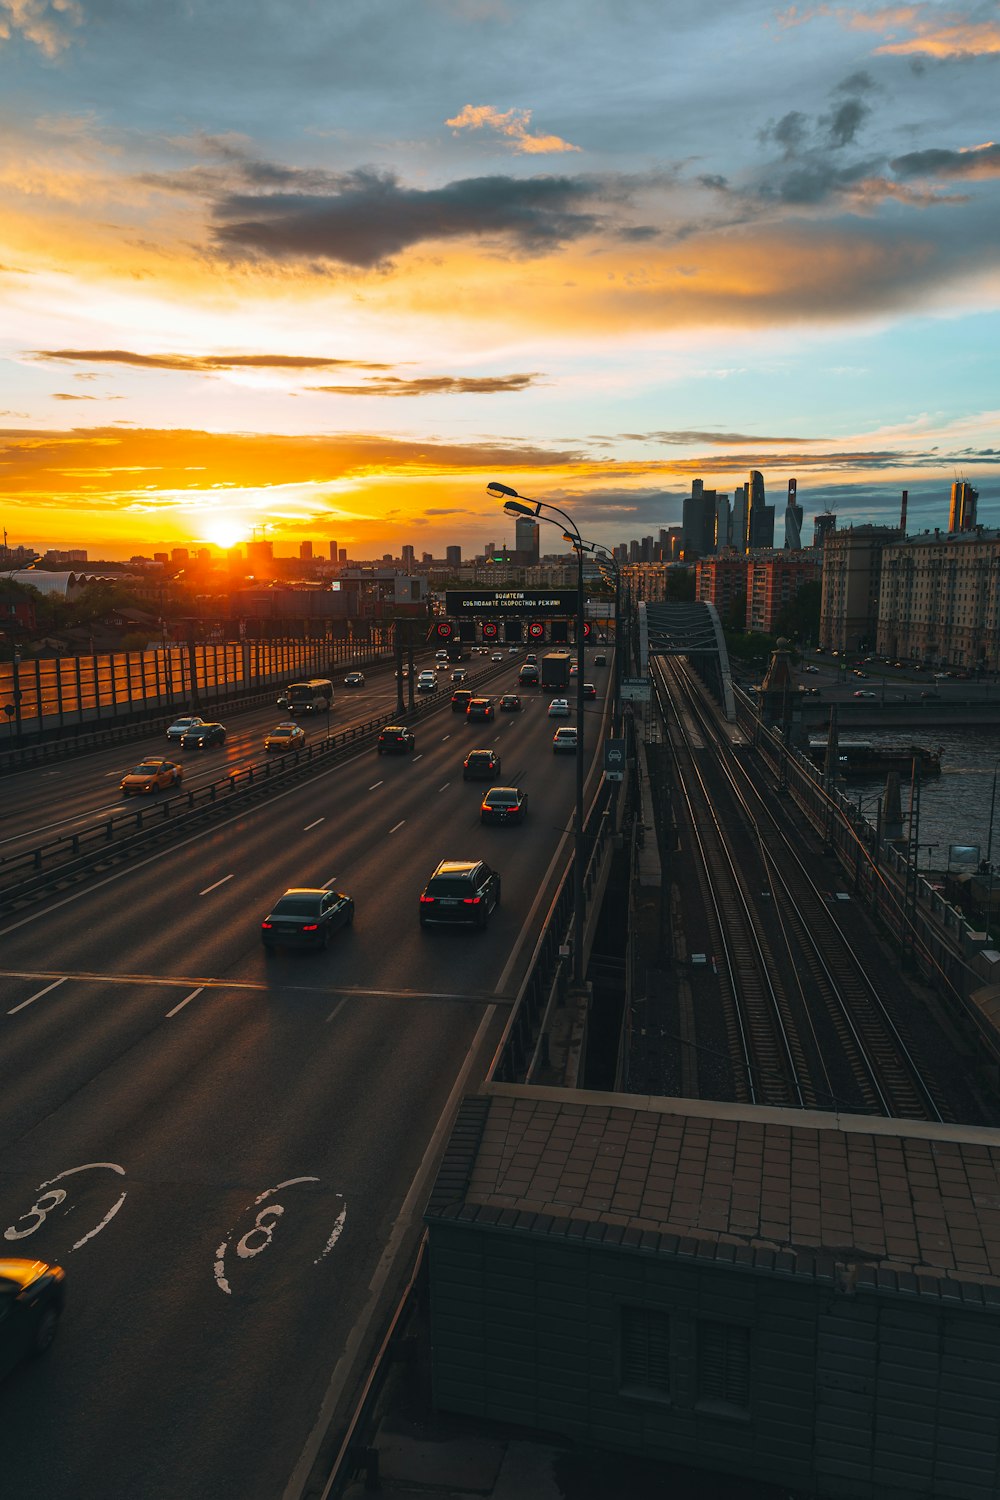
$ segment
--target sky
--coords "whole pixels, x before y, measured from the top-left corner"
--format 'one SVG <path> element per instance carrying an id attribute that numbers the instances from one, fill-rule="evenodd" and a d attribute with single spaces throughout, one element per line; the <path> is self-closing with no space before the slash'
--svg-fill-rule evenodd
<path id="1" fill-rule="evenodd" d="M 609 546 L 677 523 L 693 478 L 730 493 L 758 468 L 781 521 L 788 478 L 796 476 L 809 541 L 812 515 L 832 508 L 842 525 L 898 520 L 901 489 L 909 489 L 909 530 L 947 526 L 950 484 L 961 477 L 980 489 L 979 520 L 1000 524 L 1000 5 L 770 5 L 750 0 L 229 0 L 0 0 L 0 515 L 11 545 L 88 548 L 91 558 L 266 536 L 280 553 L 334 539 L 355 558 L 513 541 L 513 524 L 485 489 L 492 478 L 570 513 L 584 538 Z M 560 532 L 543 526 L 542 551 L 563 548 Z"/>

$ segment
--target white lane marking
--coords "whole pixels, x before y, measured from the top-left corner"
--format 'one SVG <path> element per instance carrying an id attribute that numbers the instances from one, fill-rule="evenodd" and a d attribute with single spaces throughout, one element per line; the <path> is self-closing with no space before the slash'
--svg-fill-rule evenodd
<path id="1" fill-rule="evenodd" d="M 346 1220 L 346 1203 L 338 1217 L 321 1255 L 314 1260 L 314 1264 L 318 1264 L 334 1248 L 342 1233 Z"/>
<path id="2" fill-rule="evenodd" d="M 329 878 L 323 885 L 322 889 L 329 889 L 333 887 L 338 878 L 336 875 Z"/>
<path id="3" fill-rule="evenodd" d="M 333 1021 L 347 1003 L 348 997 L 344 996 L 337 1004 L 325 1020 L 327 1024 Z"/>
<path id="4" fill-rule="evenodd" d="M 445 783 L 442 787 L 438 788 L 439 792 L 442 792 L 449 787 L 451 783 Z"/>
<path id="5" fill-rule="evenodd" d="M 175 1015 L 185 1006 L 196 997 L 203 992 L 204 986 L 199 986 L 189 994 L 171 1010 L 167 1014 L 167 1018 L 171 1018 Z"/>
<path id="6" fill-rule="evenodd" d="M 8 1015 L 13 1015 L 65 982 L 65 977 L 53 982 L 31 996 L 8 1011 Z"/>
<path id="7" fill-rule="evenodd" d="M 203 890 L 199 892 L 200 897 L 208 894 L 234 878 L 234 874 L 229 874 Z"/>
<path id="8" fill-rule="evenodd" d="M 413 758 L 413 763 L 421 758 L 422 758 L 422 751 L 420 754 L 416 754 Z"/>
<path id="9" fill-rule="evenodd" d="M 381 786 L 384 782 L 380 780 L 368 788 L 370 790 L 374 790 Z"/>
<path id="10" fill-rule="evenodd" d="M 389 830 L 389 834 L 393 833 L 403 826 L 404 826 L 406 820 L 402 820 Z"/>
<path id="11" fill-rule="evenodd" d="M 303 831 L 309 831 L 318 826 L 326 819 L 322 817 L 315 820 L 305 827 Z"/>
<path id="12" fill-rule="evenodd" d="M 442 741 L 442 743 L 446 741 L 451 737 L 449 733 L 448 735 L 443 736 L 441 743 Z"/>

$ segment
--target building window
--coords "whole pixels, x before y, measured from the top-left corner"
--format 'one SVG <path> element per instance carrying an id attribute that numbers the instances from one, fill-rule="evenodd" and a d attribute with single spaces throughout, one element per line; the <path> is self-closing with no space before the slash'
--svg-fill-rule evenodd
<path id="1" fill-rule="evenodd" d="M 748 1415 L 750 1390 L 750 1329 L 745 1326 L 698 1320 L 698 1406 L 732 1415 Z"/>
<path id="2" fill-rule="evenodd" d="M 623 1393 L 650 1399 L 667 1399 L 670 1393 L 670 1321 L 667 1312 L 623 1305 L 620 1310 L 620 1386 Z"/>

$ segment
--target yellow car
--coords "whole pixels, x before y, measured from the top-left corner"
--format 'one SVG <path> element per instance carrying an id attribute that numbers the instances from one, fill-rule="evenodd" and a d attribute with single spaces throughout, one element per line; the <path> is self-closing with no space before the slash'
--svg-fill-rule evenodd
<path id="1" fill-rule="evenodd" d="M 305 742 L 306 737 L 302 727 L 293 722 L 282 722 L 265 737 L 264 746 L 266 753 L 277 752 L 285 752 L 300 748 Z"/>
<path id="2" fill-rule="evenodd" d="M 123 777 L 120 784 L 120 789 L 123 795 L 146 794 L 168 787 L 180 786 L 183 775 L 183 766 L 168 760 L 151 759 L 141 763 Z"/>

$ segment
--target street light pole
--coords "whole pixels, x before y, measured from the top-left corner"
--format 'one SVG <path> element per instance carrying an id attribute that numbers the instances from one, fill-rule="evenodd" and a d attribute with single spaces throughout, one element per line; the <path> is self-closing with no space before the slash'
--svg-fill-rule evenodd
<path id="1" fill-rule="evenodd" d="M 576 700 L 577 730 L 574 848 L 574 904 L 573 985 L 578 988 L 584 985 L 584 929 L 585 925 L 584 874 L 585 851 L 583 822 L 585 737 L 584 726 L 584 670 L 585 664 L 584 635 L 585 617 L 583 563 L 584 544 L 576 525 L 568 515 L 550 503 L 527 499 L 510 487 L 495 481 L 486 486 L 492 498 L 504 500 L 504 510 L 513 515 L 524 515 L 565 525 L 577 553 L 578 596 L 576 625 L 577 689 Z M 540 512 L 550 510 L 561 519 L 561 523 Z"/>

